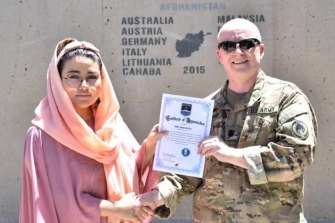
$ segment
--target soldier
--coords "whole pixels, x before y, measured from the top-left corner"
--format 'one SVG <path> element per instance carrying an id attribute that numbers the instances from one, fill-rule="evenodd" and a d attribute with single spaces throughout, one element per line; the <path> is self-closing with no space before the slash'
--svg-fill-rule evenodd
<path id="1" fill-rule="evenodd" d="M 312 163 L 316 145 L 317 123 L 313 109 L 308 99 L 300 89 L 292 83 L 267 76 L 260 67 L 265 48 L 259 31 L 256 25 L 247 20 L 238 18 L 225 23 L 220 30 L 217 37 L 218 47 L 216 51 L 217 59 L 226 71 L 228 79 L 224 87 L 210 97 L 215 100 L 212 124 L 211 136 L 199 143 L 199 154 L 206 156 L 205 170 L 202 179 L 170 174 L 162 177 L 161 181 L 154 190 L 141 196 L 142 203 L 156 208 L 156 215 L 165 218 L 170 217 L 174 212 L 179 201 L 186 196 L 193 193 L 193 221 L 206 223 L 213 222 L 248 222 L 263 223 L 278 222 L 283 223 L 290 222 L 306 222 L 304 217 L 302 204 L 303 196 L 303 172 Z"/>

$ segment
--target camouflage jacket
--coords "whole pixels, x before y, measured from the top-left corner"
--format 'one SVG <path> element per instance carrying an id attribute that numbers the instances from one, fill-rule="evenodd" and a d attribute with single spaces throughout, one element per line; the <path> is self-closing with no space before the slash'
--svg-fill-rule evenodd
<path id="1" fill-rule="evenodd" d="M 278 222 L 300 222 L 305 222 L 302 209 L 303 189 L 303 171 L 312 163 L 315 150 L 317 127 L 316 117 L 309 101 L 299 88 L 294 84 L 267 76 L 260 70 L 254 89 L 247 94 L 232 108 L 226 103 L 225 94 L 228 84 L 213 97 L 215 104 L 213 114 L 211 134 L 219 136 L 229 145 L 237 149 L 244 149 L 244 157 L 248 164 L 248 170 L 229 164 L 220 162 L 214 157 L 206 158 L 203 179 L 169 174 L 162 177 L 161 181 L 157 186 L 165 201 L 165 206 L 157 207 L 156 212 L 157 216 L 164 218 L 170 217 L 174 212 L 179 201 L 186 196 L 194 193 L 193 200 L 193 216 L 194 222 L 253 222 L 257 223 Z"/>

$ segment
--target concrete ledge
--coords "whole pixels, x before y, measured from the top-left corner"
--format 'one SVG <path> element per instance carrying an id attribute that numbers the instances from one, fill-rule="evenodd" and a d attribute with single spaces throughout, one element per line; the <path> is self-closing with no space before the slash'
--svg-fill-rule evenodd
<path id="1" fill-rule="evenodd" d="M 164 220 L 154 219 L 152 223 L 192 223 L 192 220 L 175 219 Z M 309 221 L 308 219 L 308 223 L 335 223 L 335 219 L 313 219 L 315 220 L 310 219 Z"/>
<path id="2" fill-rule="evenodd" d="M 192 223 L 192 220 L 188 219 L 173 219 L 165 220 L 155 219 L 151 222 L 154 223 Z M 335 223 L 335 219 L 310 219 L 309 218 L 308 223 Z M 1 221 L 0 222 L 1 223 L 19 223 L 17 222 Z"/>

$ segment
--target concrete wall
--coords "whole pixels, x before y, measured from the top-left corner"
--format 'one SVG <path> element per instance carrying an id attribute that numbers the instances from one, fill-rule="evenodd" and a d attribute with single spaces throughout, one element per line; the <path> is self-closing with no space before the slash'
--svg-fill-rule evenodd
<path id="1" fill-rule="evenodd" d="M 335 139 L 333 130 L 335 123 L 334 102 L 335 82 L 333 73 L 335 53 L 335 32 L 333 24 L 335 17 L 335 0 L 292 0 L 256 0 L 196 1 L 126 0 L 122 1 L 112 0 L 0 0 L 0 66 L 2 71 L 0 85 L 0 95 L 2 99 L 0 112 L 1 140 L 0 167 L 0 222 L 16 222 L 19 208 L 21 175 L 21 162 L 24 137 L 33 115 L 34 108 L 46 92 L 46 72 L 56 43 L 65 37 L 74 37 L 94 43 L 101 51 L 106 64 L 121 105 L 121 113 L 138 140 L 142 141 L 154 123 L 158 122 L 161 97 L 162 93 L 168 93 L 199 97 L 204 97 L 222 85 L 226 78 L 215 57 L 215 39 L 218 29 L 224 21 L 240 16 L 248 18 L 255 22 L 262 32 L 266 50 L 263 69 L 270 75 L 292 81 L 301 87 L 310 99 L 318 115 L 319 133 L 318 148 L 314 165 L 306 172 L 305 201 L 305 210 L 307 219 L 335 221 L 335 175 L 332 166 L 335 160 Z M 174 219 L 191 219 L 191 199 L 187 199 L 179 209 Z M 189 52 L 184 38 L 195 37 L 200 41 L 198 46 L 192 46 Z M 148 68 L 139 65 L 148 61 L 152 63 L 158 61 L 161 65 L 151 65 L 153 75 L 144 74 Z M 142 75 L 133 73 L 132 68 L 136 68 Z M 176 44 L 183 47 L 177 49 Z"/>

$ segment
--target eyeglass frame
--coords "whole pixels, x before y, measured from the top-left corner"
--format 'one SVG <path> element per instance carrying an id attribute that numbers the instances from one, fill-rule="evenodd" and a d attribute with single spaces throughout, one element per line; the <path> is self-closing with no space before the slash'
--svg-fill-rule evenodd
<path id="1" fill-rule="evenodd" d="M 237 48 L 237 44 L 241 51 L 244 52 L 261 44 L 261 41 L 255 38 L 247 38 L 249 39 L 245 39 L 238 41 L 224 41 L 218 44 L 218 49 L 221 49 L 228 53 L 234 52 Z M 246 46 L 243 46 L 241 48 L 241 43 L 244 45 L 243 42 L 247 42 L 252 43 L 250 47 Z M 225 44 L 234 44 L 233 49 L 231 50 L 227 50 L 229 49 L 227 48 L 232 46 L 228 46 L 224 47 Z"/>
<path id="2" fill-rule="evenodd" d="M 79 75 L 75 74 L 71 74 L 66 77 L 61 77 L 64 78 L 69 86 L 73 88 L 77 88 L 81 86 L 82 86 L 82 85 L 85 79 L 85 83 L 90 87 L 92 87 L 96 86 L 96 82 L 100 79 L 101 81 L 102 77 L 100 73 L 99 75 L 97 74 L 91 74 L 85 78 L 84 78 Z M 70 77 L 72 75 L 78 75 L 76 76 L 80 77 L 80 82 L 78 82 L 77 86 L 76 86 L 72 84 L 70 84 L 68 80 L 78 80 Z M 98 78 L 94 79 L 95 81 L 92 85 L 89 80 L 91 79 L 88 79 L 92 77 L 93 76 Z"/>

